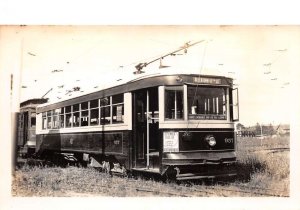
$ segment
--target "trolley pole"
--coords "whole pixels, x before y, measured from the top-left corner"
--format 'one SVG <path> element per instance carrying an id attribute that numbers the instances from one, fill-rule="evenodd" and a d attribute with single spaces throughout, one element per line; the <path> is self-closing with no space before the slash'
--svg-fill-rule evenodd
<path id="1" fill-rule="evenodd" d="M 10 96 L 11 118 L 11 170 L 13 176 L 15 173 L 16 166 L 17 162 L 17 132 L 17 122 L 18 114 L 20 111 L 20 89 L 19 85 L 21 84 L 22 79 L 21 79 L 23 67 L 23 54 L 24 42 L 24 38 L 22 38 L 20 42 L 20 50 L 19 54 L 20 56 L 20 60 L 15 67 L 14 71 L 11 75 Z"/>

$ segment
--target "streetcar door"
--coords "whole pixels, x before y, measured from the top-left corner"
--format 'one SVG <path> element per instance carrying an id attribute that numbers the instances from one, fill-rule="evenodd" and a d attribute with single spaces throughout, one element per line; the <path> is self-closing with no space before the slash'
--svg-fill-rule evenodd
<path id="1" fill-rule="evenodd" d="M 134 92 L 133 99 L 134 100 L 133 115 L 134 122 L 133 129 L 133 151 L 134 149 L 133 167 L 138 168 L 142 168 L 149 169 L 158 168 L 159 147 L 158 118 L 158 88 L 151 88 L 147 89 L 144 89 Z"/>

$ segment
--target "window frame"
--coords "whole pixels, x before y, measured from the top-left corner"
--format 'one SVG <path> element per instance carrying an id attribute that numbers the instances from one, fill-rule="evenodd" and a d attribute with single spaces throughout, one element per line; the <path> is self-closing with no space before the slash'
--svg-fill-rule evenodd
<path id="1" fill-rule="evenodd" d="M 228 91 L 229 87 L 225 86 L 211 86 L 205 85 L 198 86 L 198 90 L 199 89 L 204 88 L 209 88 L 214 89 L 221 88 L 223 89 L 222 102 L 223 100 L 222 107 L 223 113 L 219 113 L 221 108 L 220 106 L 216 104 L 219 99 L 214 101 L 215 97 L 208 101 L 209 100 L 203 99 L 206 101 L 204 107 L 204 113 L 194 114 L 192 114 L 191 107 L 192 107 L 189 103 L 188 92 L 189 94 L 189 88 L 194 87 L 192 88 L 197 88 L 197 85 L 193 85 L 189 84 L 188 86 L 187 84 L 187 93 L 186 97 L 187 103 L 187 120 L 221 120 L 225 121 L 228 120 L 228 112 L 229 112 L 228 108 L 228 104 L 229 102 L 227 96 L 228 98 Z M 215 110 L 218 113 L 213 113 Z M 211 111 L 212 113 L 206 113 Z M 195 116 L 192 119 L 191 116 Z M 212 110 L 209 109 L 211 108 Z"/>
<path id="2" fill-rule="evenodd" d="M 80 108 L 79 106 L 80 114 L 79 127 L 86 127 L 89 126 L 90 118 L 90 101 L 87 101 L 80 103 Z M 84 117 L 87 117 L 87 125 L 82 126 L 84 125 L 82 125 L 82 121 L 83 117 L 82 117 L 83 115 L 82 114 L 83 112 L 87 112 L 87 116 Z M 87 103 L 87 107 L 86 109 L 82 109 L 82 104 L 85 104 L 83 103 Z"/>
<path id="3" fill-rule="evenodd" d="M 100 98 L 100 116 L 99 114 L 100 120 L 100 125 L 103 126 L 112 124 L 112 96 L 105 96 L 107 97 Z M 102 125 L 102 114 L 104 113 L 105 116 L 105 109 L 108 108 L 109 110 L 109 123 L 105 123 L 105 121 Z M 104 105 L 103 107 L 101 104 L 101 99 L 105 99 L 103 98 L 109 98 L 109 104 Z M 104 120 L 107 118 L 104 116 L 103 120 Z M 103 113 L 102 110 L 102 109 L 104 109 Z"/>
<path id="4" fill-rule="evenodd" d="M 125 116 L 124 107 L 124 93 L 120 93 L 122 94 L 117 94 L 110 97 L 112 97 L 111 102 L 111 124 L 120 124 L 124 123 L 124 114 Z M 122 117 L 121 121 L 117 121 L 117 115 L 118 117 L 117 113 L 118 113 L 117 107 L 120 106 L 122 107 L 122 112 L 121 119 Z M 122 101 L 117 103 L 113 103 L 113 98 L 118 96 L 121 95 L 122 95 Z M 116 120 L 114 123 L 114 107 L 116 107 Z"/>
<path id="5" fill-rule="evenodd" d="M 164 117 L 164 121 L 181 121 L 185 120 L 185 89 L 183 85 L 179 86 L 165 86 L 164 91 Z M 166 101 L 167 99 L 167 91 L 175 91 L 174 108 L 174 118 L 168 118 L 166 117 L 167 111 L 166 107 L 167 105 Z M 177 115 L 177 95 L 177 91 L 182 93 L 182 114 L 181 118 L 178 118 Z"/>
<path id="6" fill-rule="evenodd" d="M 100 118 L 101 120 L 100 115 L 100 99 L 92 99 L 94 100 L 90 100 L 89 103 L 89 120 L 88 124 L 89 124 L 88 126 L 95 126 L 100 125 Z M 91 125 L 91 121 L 92 117 L 91 119 L 92 114 L 90 113 L 94 110 L 97 110 L 98 108 L 98 114 L 97 123 L 92 125 Z M 98 103 L 96 107 L 91 108 L 91 101 L 98 101 Z"/>
<path id="7" fill-rule="evenodd" d="M 61 107 L 55 109 L 42 112 L 42 130 L 57 129 L 67 128 L 65 129 L 73 128 L 86 127 L 103 126 L 117 124 L 125 124 L 125 93 L 121 93 L 96 99 L 86 101 Z M 110 120 L 108 121 L 110 122 L 102 124 L 101 122 L 101 118 L 103 114 L 101 110 L 109 109 L 109 115 L 105 118 Z M 91 125 L 91 114 L 94 109 L 98 111 L 97 123 Z M 117 107 L 122 105 L 122 121 L 117 121 Z M 82 126 L 82 120 L 83 112 L 87 112 L 87 113 L 88 123 L 87 125 Z M 57 117 L 58 124 L 58 128 L 54 128 L 53 121 L 53 116 Z M 109 100 L 107 104 L 101 106 L 101 102 L 105 97 Z M 116 99 L 118 103 L 113 103 L 113 99 L 117 96 L 121 96 L 122 100 Z M 79 113 L 79 125 L 76 126 L 76 120 L 74 117 L 76 114 L 76 117 Z M 97 106 L 91 107 L 91 101 L 97 101 Z M 51 117 L 51 128 L 48 128 L 48 117 Z M 82 103 L 87 103 L 87 109 L 82 109 Z M 114 123 L 113 116 L 114 118 L 113 112 L 114 108 L 116 109 L 115 121 Z M 74 106 L 79 106 L 78 110 L 74 111 Z M 46 127 L 43 127 L 43 119 L 45 122 Z M 71 120 L 71 125 L 67 122 Z M 48 113 L 52 113 L 49 116 Z M 66 119 L 68 115 L 69 119 Z M 62 121 L 62 116 L 63 117 L 63 123 Z M 66 110 L 69 109 L 69 111 Z"/>
<path id="8" fill-rule="evenodd" d="M 66 116 L 64 115 L 66 115 L 65 111 L 65 107 L 60 107 L 59 109 L 63 110 L 63 112 L 61 111 L 59 115 L 59 128 L 65 128 L 66 126 Z M 63 126 L 61 126 L 62 124 L 61 116 L 63 116 Z"/>
<path id="9" fill-rule="evenodd" d="M 47 112 L 42 112 L 42 130 L 47 130 Z M 24 118 L 23 114 L 22 117 Z M 23 123 L 23 118 L 22 121 Z"/>
<path id="10" fill-rule="evenodd" d="M 53 110 L 48 110 L 46 113 L 47 119 L 46 123 L 47 121 L 47 130 L 52 129 L 53 125 L 52 126 L 53 122 L 53 118 L 52 120 L 53 112 Z M 50 117 L 50 124 L 51 122 L 50 127 L 49 129 L 49 125 L 49 120 L 48 120 Z M 48 115 L 50 112 L 50 116 Z"/>

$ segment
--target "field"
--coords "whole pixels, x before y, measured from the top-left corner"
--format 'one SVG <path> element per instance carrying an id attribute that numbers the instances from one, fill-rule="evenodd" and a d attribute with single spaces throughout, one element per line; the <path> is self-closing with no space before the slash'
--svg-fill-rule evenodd
<path id="1" fill-rule="evenodd" d="M 95 169 L 91 168 L 87 168 L 69 167 L 65 168 L 55 167 L 33 167 L 26 164 L 17 170 L 13 178 L 12 189 L 13 196 L 55 196 L 59 197 L 84 196 L 103 196 L 124 197 L 147 196 L 176 197 L 188 197 L 217 196 L 221 197 L 236 196 L 244 197 L 255 196 L 268 196 L 285 197 L 289 196 L 289 179 L 290 175 L 289 162 L 289 137 L 266 138 L 264 139 L 238 137 L 237 149 L 238 165 L 237 163 L 238 175 L 232 180 L 225 179 L 178 182 L 166 182 L 138 177 L 132 178 L 112 176 L 102 173 Z"/>

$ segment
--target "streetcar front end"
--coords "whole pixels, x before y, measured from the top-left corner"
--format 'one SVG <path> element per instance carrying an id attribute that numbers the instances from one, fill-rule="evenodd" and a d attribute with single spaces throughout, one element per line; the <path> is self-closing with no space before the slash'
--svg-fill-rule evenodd
<path id="1" fill-rule="evenodd" d="M 161 89 L 164 100 L 162 105 L 164 108 L 162 123 L 160 124 L 161 134 L 163 142 L 162 169 L 164 173 L 169 174 L 168 176 L 175 175 L 177 180 L 208 178 L 213 178 L 223 176 L 232 176 L 236 175 L 235 169 L 236 157 L 236 137 L 234 127 L 234 122 L 238 120 L 238 98 L 237 89 L 233 89 L 232 79 L 223 77 L 194 76 L 182 77 L 182 85 L 174 86 L 166 86 Z"/>

